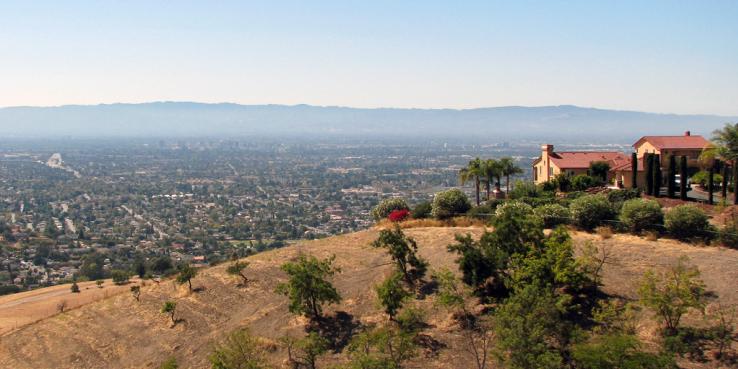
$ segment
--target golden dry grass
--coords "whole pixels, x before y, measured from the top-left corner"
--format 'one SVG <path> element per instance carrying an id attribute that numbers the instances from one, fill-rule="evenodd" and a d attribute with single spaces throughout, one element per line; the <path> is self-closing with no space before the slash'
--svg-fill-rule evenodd
<path id="1" fill-rule="evenodd" d="M 271 342 L 277 342 L 282 335 L 304 335 L 305 320 L 287 312 L 286 299 L 274 292 L 275 286 L 286 279 L 279 266 L 302 252 L 324 257 L 334 254 L 342 272 L 334 277 L 334 284 L 343 297 L 343 303 L 326 308 L 326 315 L 333 316 L 338 311 L 345 312 L 362 324 L 383 323 L 388 319 L 376 305 L 376 297 L 372 287 L 392 272 L 392 264 L 383 250 L 370 247 L 369 243 L 376 238 L 379 230 L 375 229 L 320 240 L 300 242 L 293 246 L 249 256 L 248 275 L 252 281 L 244 288 L 237 286 L 238 281 L 225 273 L 226 264 L 203 270 L 193 281 L 194 286 L 204 288 L 200 293 L 190 293 L 186 287 L 167 281 L 142 287 L 141 302 L 137 303 L 128 293 L 122 293 L 87 304 L 64 314 L 57 314 L 4 335 L 0 347 L 0 368 L 152 368 L 174 355 L 182 368 L 209 368 L 207 357 L 214 343 L 234 329 L 246 326 L 255 334 Z M 603 271 L 604 293 L 635 300 L 635 289 L 642 274 L 646 269 L 668 267 L 684 254 L 702 270 L 702 278 L 710 291 L 719 297 L 712 302 L 727 305 L 738 305 L 735 283 L 738 278 L 738 251 L 716 247 L 703 248 L 664 239 L 653 242 L 636 236 L 616 234 L 605 241 L 595 234 L 572 232 L 576 247 L 588 241 L 609 249 L 611 256 Z M 445 345 L 435 355 L 425 352 L 407 368 L 444 369 L 473 367 L 457 329 L 446 312 L 434 307 L 434 295 L 411 302 L 426 311 L 429 326 L 423 333 Z M 456 270 L 455 255 L 448 253 L 446 247 L 457 233 L 470 233 L 477 238 L 484 230 L 479 227 L 443 227 L 407 228 L 406 233 L 417 241 L 421 256 L 429 261 L 431 269 L 444 268 Z M 185 321 L 171 328 L 167 317 L 159 312 L 165 300 L 174 300 L 178 303 L 177 315 Z M 643 311 L 639 331 L 641 337 L 653 339 L 656 326 L 648 311 Z M 320 360 L 320 368 L 344 362 L 346 353 L 330 353 Z M 284 364 L 285 350 L 279 346 L 269 357 L 271 364 L 277 367 Z M 688 363 L 685 368 L 711 368 L 710 364 Z M 698 322 L 702 317 L 690 313 L 685 322 Z M 25 307 L 31 308 L 35 302 L 27 301 Z"/>

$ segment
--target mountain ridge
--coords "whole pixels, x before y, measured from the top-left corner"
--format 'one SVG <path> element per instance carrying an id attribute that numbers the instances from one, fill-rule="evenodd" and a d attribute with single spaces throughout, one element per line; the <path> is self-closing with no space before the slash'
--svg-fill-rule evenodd
<path id="1" fill-rule="evenodd" d="M 725 123 L 738 121 L 738 117 L 702 114 L 651 113 L 628 110 L 614 110 L 572 105 L 483 107 L 464 109 L 442 108 L 360 108 L 337 106 L 263 104 L 259 105 L 165 101 L 140 103 L 119 103 L 88 105 L 67 105 L 42 107 L 22 106 L 0 108 L 0 134 L 16 137 L 90 137 L 213 136 L 288 135 L 326 137 L 384 137 L 388 136 L 468 138 L 494 140 L 557 138 L 592 139 L 602 140 L 623 139 L 630 142 L 636 136 L 651 134 L 680 134 L 687 129 L 696 134 L 708 134 Z"/>

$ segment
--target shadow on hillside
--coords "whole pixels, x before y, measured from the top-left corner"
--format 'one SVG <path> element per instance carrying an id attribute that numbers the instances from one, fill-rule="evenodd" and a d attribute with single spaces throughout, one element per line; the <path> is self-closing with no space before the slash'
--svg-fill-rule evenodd
<path id="1" fill-rule="evenodd" d="M 306 328 L 307 331 L 315 331 L 330 342 L 332 350 L 336 353 L 340 353 L 349 342 L 354 334 L 361 328 L 361 323 L 350 314 L 343 311 L 337 311 L 331 315 L 327 315 L 311 322 Z"/>
<path id="2" fill-rule="evenodd" d="M 421 281 L 422 284 L 420 285 L 417 296 L 417 299 L 424 300 L 427 296 L 435 294 L 438 291 L 439 285 L 438 281 L 434 277 L 429 281 Z"/>

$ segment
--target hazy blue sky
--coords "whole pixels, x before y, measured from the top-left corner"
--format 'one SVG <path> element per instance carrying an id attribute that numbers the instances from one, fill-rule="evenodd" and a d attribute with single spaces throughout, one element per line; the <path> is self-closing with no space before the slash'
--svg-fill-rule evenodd
<path id="1" fill-rule="evenodd" d="M 660 112 L 738 114 L 738 1 L 596 1 L 352 1 L 57 1 L 0 1 L 0 106 L 79 104 L 173 100 L 216 102 L 340 105 L 363 107 L 443 107 L 460 108 L 509 105 L 550 105 L 567 104 Z"/>

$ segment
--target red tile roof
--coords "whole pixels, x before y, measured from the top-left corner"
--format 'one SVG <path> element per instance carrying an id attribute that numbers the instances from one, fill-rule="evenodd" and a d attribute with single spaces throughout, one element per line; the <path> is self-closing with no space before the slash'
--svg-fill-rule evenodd
<path id="1" fill-rule="evenodd" d="M 709 141 L 698 135 L 683 135 L 681 136 L 644 136 L 636 142 L 633 146 L 636 147 L 640 146 L 643 142 L 648 142 L 658 149 L 702 149 L 709 145 Z"/>
<path id="2" fill-rule="evenodd" d="M 592 162 L 599 161 L 606 161 L 610 163 L 611 168 L 620 165 L 624 162 L 629 162 L 630 158 L 629 156 L 621 152 L 612 152 L 608 151 L 604 152 L 594 152 L 581 151 L 577 152 L 554 152 L 550 157 L 552 162 L 561 169 L 584 169 L 588 168 Z"/>

